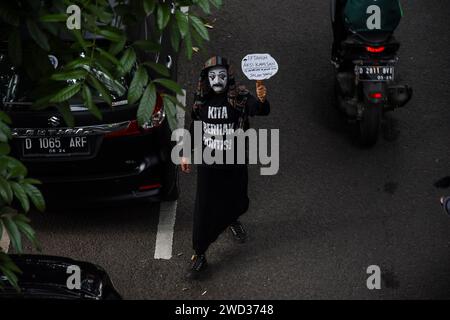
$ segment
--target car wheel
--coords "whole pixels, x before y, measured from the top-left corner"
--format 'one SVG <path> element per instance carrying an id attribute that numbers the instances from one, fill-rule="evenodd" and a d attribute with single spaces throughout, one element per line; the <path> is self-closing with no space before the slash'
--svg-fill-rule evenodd
<path id="1" fill-rule="evenodd" d="M 167 165 L 165 170 L 164 170 L 162 182 L 163 182 L 162 193 L 162 201 L 176 201 L 179 196 L 179 173 L 178 166 L 175 165 L 171 163 Z"/>

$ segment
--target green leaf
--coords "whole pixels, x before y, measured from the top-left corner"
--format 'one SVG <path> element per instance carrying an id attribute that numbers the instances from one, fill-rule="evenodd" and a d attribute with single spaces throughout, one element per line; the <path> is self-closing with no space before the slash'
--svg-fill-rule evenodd
<path id="1" fill-rule="evenodd" d="M 190 61 L 192 59 L 193 51 L 192 42 L 192 38 L 190 33 L 187 33 L 187 34 L 184 40 L 185 40 L 185 44 L 187 56 Z"/>
<path id="2" fill-rule="evenodd" d="M 35 101 L 34 102 L 32 108 L 34 110 L 42 110 L 48 108 L 50 103 L 50 99 L 52 98 L 52 95 L 48 95 L 50 96 L 45 96 L 41 98 L 39 98 Z"/>
<path id="3" fill-rule="evenodd" d="M 7 166 L 8 174 L 7 178 L 24 178 L 27 174 L 27 168 L 18 160 L 12 157 L 8 156 L 3 156 L 2 161 L 6 161 Z"/>
<path id="4" fill-rule="evenodd" d="M 65 122 L 68 127 L 74 127 L 75 123 L 73 114 L 71 111 L 70 106 L 68 103 L 64 103 L 57 106 L 58 110 L 62 116 Z"/>
<path id="5" fill-rule="evenodd" d="M 70 70 L 72 71 L 60 72 L 56 73 L 51 76 L 51 79 L 57 81 L 62 81 L 71 80 L 78 79 L 76 80 L 85 79 L 87 72 L 84 70 Z"/>
<path id="6" fill-rule="evenodd" d="M 141 126 L 150 121 L 152 115 L 156 104 L 157 96 L 156 88 L 154 84 L 150 83 L 145 90 L 139 105 L 137 114 L 138 124 Z"/>
<path id="7" fill-rule="evenodd" d="M 58 37 L 60 31 L 60 27 L 58 24 L 50 22 L 41 22 L 42 27 L 51 34 L 56 37 Z"/>
<path id="8" fill-rule="evenodd" d="M 41 185 L 42 183 L 42 182 L 36 179 L 30 178 L 26 178 L 22 180 L 22 183 L 24 183 L 36 185 Z"/>
<path id="9" fill-rule="evenodd" d="M 86 68 L 89 64 L 90 62 L 88 59 L 84 58 L 78 58 L 76 59 L 71 61 L 64 66 L 64 69 L 69 70 L 71 70 L 81 68 Z M 85 70 L 87 69 L 83 69 Z"/>
<path id="10" fill-rule="evenodd" d="M 13 198 L 13 192 L 10 184 L 7 180 L 0 176 L 0 195 L 5 202 L 9 204 L 12 202 Z M 1 233 L 0 235 L 1 237 Z"/>
<path id="11" fill-rule="evenodd" d="M 78 93 L 81 89 L 81 83 L 77 83 L 75 84 L 74 84 L 64 88 L 57 93 L 50 99 L 50 103 L 60 103 L 68 100 Z"/>
<path id="12" fill-rule="evenodd" d="M 23 183 L 22 186 L 24 190 L 31 200 L 33 204 L 38 210 L 42 212 L 45 211 L 46 205 L 45 200 L 42 194 L 38 188 L 31 184 L 25 183 Z"/>
<path id="13" fill-rule="evenodd" d="M 180 33 L 179 28 L 176 22 L 172 22 L 171 24 L 170 37 L 172 47 L 177 53 L 179 50 L 181 39 L 181 37 Z"/>
<path id="14" fill-rule="evenodd" d="M 124 53 L 120 60 L 120 74 L 124 74 L 128 73 L 132 69 L 136 62 L 136 55 L 135 51 L 131 48 L 128 48 Z"/>
<path id="15" fill-rule="evenodd" d="M 29 19 L 26 22 L 28 30 L 32 39 L 34 40 L 37 45 L 47 52 L 50 51 L 50 46 L 46 35 L 45 34 L 33 20 Z"/>
<path id="16" fill-rule="evenodd" d="M 8 41 L 8 50 L 9 56 L 12 62 L 15 66 L 20 66 L 22 62 L 22 44 L 20 36 L 18 29 L 14 29 L 14 30 L 10 35 Z"/>
<path id="17" fill-rule="evenodd" d="M 219 9 L 222 5 L 223 3 L 223 1 L 221 0 L 210 0 L 210 1 L 215 7 Z"/>
<path id="18" fill-rule="evenodd" d="M 23 253 L 22 246 L 21 235 L 16 224 L 10 216 L 3 216 L 2 219 L 3 219 L 4 227 L 5 228 L 7 232 L 14 249 L 19 253 Z"/>
<path id="19" fill-rule="evenodd" d="M 170 77 L 170 72 L 168 68 L 162 64 L 151 62 L 145 62 L 144 65 L 148 66 L 154 70 L 161 75 L 166 77 Z"/>
<path id="20" fill-rule="evenodd" d="M 211 12 L 209 1 L 210 0 L 198 0 L 197 4 L 198 4 L 201 9 L 207 14 L 210 14 Z"/>
<path id="21" fill-rule="evenodd" d="M 29 224 L 29 219 L 27 219 L 27 221 L 16 219 L 16 224 L 20 232 L 26 236 L 26 237 L 33 245 L 35 247 L 40 251 L 41 251 L 40 245 L 37 240 L 36 235 L 36 233 Z M 18 216 L 22 216 L 26 218 L 23 214 Z"/>
<path id="22" fill-rule="evenodd" d="M 111 41 L 116 42 L 122 42 L 124 37 L 121 33 L 114 30 L 108 29 L 100 29 L 98 32 L 98 34 L 102 36 Z"/>
<path id="23" fill-rule="evenodd" d="M 0 131 L 0 143 L 4 143 L 8 142 L 8 137 L 5 135 L 6 134 Z"/>
<path id="24" fill-rule="evenodd" d="M 140 65 L 135 73 L 128 92 L 128 102 L 129 104 L 133 104 L 139 100 L 143 93 L 144 89 L 148 82 L 148 76 L 147 72 L 144 67 L 141 66 Z"/>
<path id="25" fill-rule="evenodd" d="M 110 94 L 103 84 L 98 81 L 94 76 L 90 75 L 87 77 L 88 81 L 99 93 L 101 98 L 107 103 L 111 106 L 112 104 L 112 98 Z"/>
<path id="26" fill-rule="evenodd" d="M 209 41 L 209 34 L 207 29 L 204 24 L 198 17 L 191 15 L 190 16 L 190 20 L 194 29 L 204 40 Z"/>
<path id="27" fill-rule="evenodd" d="M 99 20 L 105 24 L 110 24 L 112 20 L 114 17 L 112 13 L 107 11 L 106 8 L 102 8 L 99 6 L 89 4 L 84 6 L 87 7 L 89 11 L 93 13 Z"/>
<path id="28" fill-rule="evenodd" d="M 7 143 L 2 142 L 1 144 L 0 142 L 0 156 L 1 156 L 9 154 L 11 150 L 9 144 Z"/>
<path id="29" fill-rule="evenodd" d="M 44 15 L 40 17 L 40 21 L 45 22 L 63 22 L 67 21 L 68 16 L 66 14 L 60 13 L 62 14 L 50 14 Z"/>
<path id="30" fill-rule="evenodd" d="M 5 170 L 7 170 L 10 163 L 9 157 L 7 156 L 2 155 L 1 157 L 0 155 L 0 174 L 6 176 Z"/>
<path id="31" fill-rule="evenodd" d="M 96 49 L 100 54 L 103 58 L 104 57 L 115 65 L 118 66 L 120 66 L 121 63 L 120 62 L 115 56 L 104 50 L 98 47 L 96 47 Z"/>
<path id="32" fill-rule="evenodd" d="M 28 223 L 18 219 L 16 219 L 15 222 L 20 232 L 23 234 L 34 244 L 36 240 L 36 236 L 35 238 L 36 233 L 35 232 Z"/>
<path id="33" fill-rule="evenodd" d="M 175 16 L 176 14 L 176 20 L 179 32 L 182 38 L 184 38 L 189 31 L 189 22 L 188 15 L 180 11 L 176 11 Z"/>
<path id="34" fill-rule="evenodd" d="M 154 82 L 159 84 L 168 89 L 180 95 L 184 95 L 184 93 L 181 87 L 175 82 L 171 80 L 167 79 L 155 79 Z"/>
<path id="35" fill-rule="evenodd" d="M 11 130 L 9 126 L 6 124 L 0 121 L 0 132 L 4 134 L 8 140 L 12 138 Z"/>
<path id="36" fill-rule="evenodd" d="M 98 107 L 93 103 L 92 94 L 90 88 L 86 85 L 84 85 L 83 88 L 82 92 L 83 98 L 84 101 L 86 106 L 93 115 L 100 120 L 102 119 L 102 114 Z"/>
<path id="37" fill-rule="evenodd" d="M 22 183 L 35 184 L 42 184 L 42 182 L 36 179 L 30 178 L 26 178 L 22 180 Z"/>
<path id="38" fill-rule="evenodd" d="M 140 40 L 133 43 L 133 46 L 149 52 L 159 52 L 161 49 L 161 45 L 150 40 Z"/>
<path id="39" fill-rule="evenodd" d="M 7 279 L 10 284 L 18 291 L 20 291 L 20 289 L 18 285 L 18 279 L 16 275 L 17 273 L 21 273 L 20 271 L 14 263 L 10 260 L 12 264 L 15 268 L 12 268 L 10 264 L 7 264 L 6 259 L 2 257 L 10 258 L 5 253 L 1 252 L 0 253 L 0 271 Z M 13 271 L 15 270 L 19 270 L 19 272 Z"/>
<path id="40" fill-rule="evenodd" d="M 178 99 L 177 97 L 171 95 L 165 94 L 164 93 L 164 97 L 167 97 L 165 98 L 171 100 L 172 103 L 177 106 L 186 111 L 186 106 L 181 103 Z"/>
<path id="41" fill-rule="evenodd" d="M 87 44 L 82 35 L 81 31 L 77 29 L 72 29 L 74 30 L 70 30 L 70 32 L 73 36 L 74 38 L 84 51 L 87 51 L 88 47 L 87 48 Z"/>
<path id="42" fill-rule="evenodd" d="M 125 37 L 121 40 L 123 41 L 116 42 L 112 42 L 109 48 L 108 52 L 112 55 L 114 56 L 121 52 L 124 48 L 126 43 L 126 39 Z"/>
<path id="43" fill-rule="evenodd" d="M 18 27 L 20 23 L 20 20 L 19 13 L 16 7 L 17 3 L 4 1 L 0 1 L 0 18 L 5 22 L 16 27 Z"/>
<path id="44" fill-rule="evenodd" d="M 163 96 L 163 100 L 165 111 L 167 116 L 167 120 L 172 131 L 176 130 L 178 127 L 178 123 L 176 115 L 176 107 L 167 94 Z"/>
<path id="45" fill-rule="evenodd" d="M 147 16 L 154 12 L 156 5 L 156 1 L 154 0 L 144 0 L 143 2 L 144 10 Z"/>
<path id="46" fill-rule="evenodd" d="M 159 30 L 163 30 L 166 27 L 170 20 L 170 9 L 167 3 L 160 3 L 162 4 L 158 4 L 157 17 L 157 23 Z"/>
<path id="47" fill-rule="evenodd" d="M 10 125 L 12 123 L 11 119 L 9 115 L 2 111 L 0 111 L 0 121 L 4 121 L 3 122 Z"/>
<path id="48" fill-rule="evenodd" d="M 26 193 L 22 186 L 18 183 L 13 181 L 10 181 L 10 184 L 13 191 L 14 195 L 19 201 L 22 207 L 25 212 L 28 212 L 30 208 L 30 206 L 27 194 Z"/>
<path id="49" fill-rule="evenodd" d="M 11 271 L 18 274 L 22 273 L 21 271 L 9 257 L 5 257 L 2 255 L 0 255 L 0 265 L 1 265 L 7 268 Z"/>

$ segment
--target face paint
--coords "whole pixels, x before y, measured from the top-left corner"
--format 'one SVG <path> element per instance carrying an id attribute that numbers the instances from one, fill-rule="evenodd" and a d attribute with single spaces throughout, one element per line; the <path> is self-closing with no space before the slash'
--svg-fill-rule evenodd
<path id="1" fill-rule="evenodd" d="M 228 83 L 228 73 L 226 68 L 222 67 L 215 67 L 211 69 L 210 69 L 208 73 L 209 82 L 211 87 L 215 93 L 221 93 L 225 91 Z"/>

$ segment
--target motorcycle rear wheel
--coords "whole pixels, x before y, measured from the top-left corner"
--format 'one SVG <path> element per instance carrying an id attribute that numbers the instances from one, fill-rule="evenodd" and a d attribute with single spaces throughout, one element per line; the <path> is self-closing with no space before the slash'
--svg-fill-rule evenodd
<path id="1" fill-rule="evenodd" d="M 381 106 L 370 106 L 365 108 L 362 118 L 359 122 L 359 141 L 361 146 L 366 147 L 372 147 L 377 143 L 379 136 L 381 124 L 382 112 Z"/>

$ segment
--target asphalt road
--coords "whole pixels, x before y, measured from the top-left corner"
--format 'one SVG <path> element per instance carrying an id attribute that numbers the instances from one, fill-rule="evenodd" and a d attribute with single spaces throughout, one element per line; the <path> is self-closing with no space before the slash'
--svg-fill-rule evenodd
<path id="1" fill-rule="evenodd" d="M 450 106 L 449 76 L 450 72 L 448 0 L 403 1 L 405 16 L 396 36 L 403 44 L 401 51 L 401 77 L 415 88 L 414 98 L 407 107 L 392 114 L 390 122 L 398 134 L 388 134 L 374 148 L 366 150 L 359 148 L 332 107 L 333 70 L 329 62 L 329 49 L 331 42 L 328 1 L 306 0 L 273 1 L 265 0 L 227 0 L 222 10 L 211 18 L 214 28 L 205 51 L 194 58 L 192 62 L 180 61 L 180 79 L 188 91 L 190 104 L 201 64 L 209 55 L 218 54 L 228 57 L 237 64 L 248 53 L 269 52 L 280 64 L 280 73 L 267 83 L 273 111 L 270 117 L 255 119 L 252 124 L 257 128 L 280 129 L 280 170 L 277 176 L 261 177 L 257 166 L 250 169 L 250 188 L 251 208 L 243 220 L 250 234 L 249 243 L 236 246 L 225 233 L 209 252 L 210 275 L 201 282 L 186 282 L 182 277 L 191 254 L 191 225 L 195 188 L 195 174 L 182 177 L 182 195 L 178 202 L 173 248 L 173 258 L 169 260 L 154 260 L 159 207 L 150 205 L 138 207 L 51 213 L 33 216 L 44 253 L 62 255 L 98 263 L 108 271 L 120 292 L 128 299 L 306 299 L 317 298 L 350 299 L 450 298 L 450 217 L 445 215 L 438 202 L 439 197 L 449 191 L 435 189 L 432 183 L 449 174 Z M 366 268 L 378 264 L 382 273 L 382 290 L 369 291 L 366 286 Z M 255 84 L 244 81 L 252 90 Z"/>

